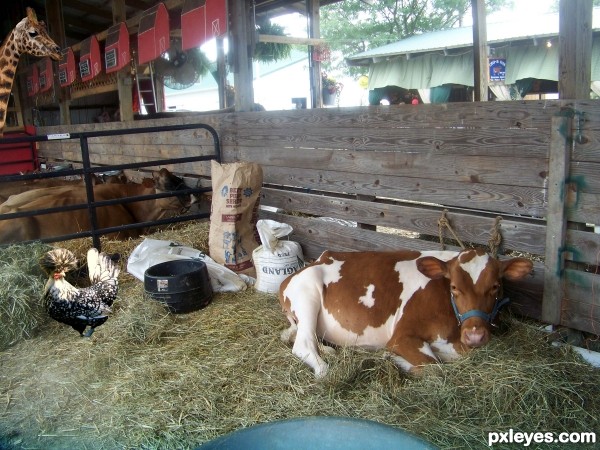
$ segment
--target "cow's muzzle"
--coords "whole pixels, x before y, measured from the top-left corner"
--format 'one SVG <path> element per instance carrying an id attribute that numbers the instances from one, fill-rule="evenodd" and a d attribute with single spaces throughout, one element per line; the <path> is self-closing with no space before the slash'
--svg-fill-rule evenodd
<path id="1" fill-rule="evenodd" d="M 468 311 L 463 314 L 459 313 L 455 300 L 454 296 L 451 292 L 451 304 L 458 322 L 459 327 L 468 319 L 472 317 L 478 317 L 482 319 L 486 322 L 492 325 L 495 318 L 499 312 L 501 308 L 510 302 L 510 298 L 506 297 L 502 299 L 497 298 L 494 305 L 492 312 L 489 314 L 483 311 L 477 309 L 473 309 Z"/>

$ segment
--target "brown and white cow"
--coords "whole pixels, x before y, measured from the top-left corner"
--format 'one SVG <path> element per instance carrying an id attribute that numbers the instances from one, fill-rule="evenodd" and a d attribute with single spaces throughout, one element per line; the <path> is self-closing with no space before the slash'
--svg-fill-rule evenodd
<path id="1" fill-rule="evenodd" d="M 28 217 L 0 220 L 0 244 L 12 243 L 60 236 L 91 229 L 87 208 Z M 99 228 L 105 228 L 151 221 L 175 215 L 190 205 L 195 200 L 188 195 L 125 203 L 98 207 L 96 211 Z M 0 214 L 12 213 L 62 207 L 87 203 L 87 195 L 84 186 L 74 187 L 52 187 L 37 192 L 31 191 L 11 197 L 0 206 Z M 142 183 L 112 184 L 101 184 L 94 186 L 94 198 L 97 202 L 129 197 L 154 194 L 160 192 L 171 192 L 186 188 L 182 179 L 172 174 L 166 168 L 153 173 L 153 179 L 147 179 Z M 131 229 L 108 234 L 109 239 L 125 239 L 138 237 L 143 229 Z"/>
<path id="2" fill-rule="evenodd" d="M 316 377 L 323 377 L 329 368 L 319 354 L 317 340 L 337 345 L 389 350 L 395 363 L 407 372 L 418 373 L 425 364 L 455 359 L 470 349 L 485 345 L 490 339 L 490 325 L 504 301 L 500 299 L 501 279 L 518 280 L 532 271 L 532 262 L 522 257 L 501 261 L 490 256 L 482 250 L 469 249 L 460 252 L 442 251 L 341 252 L 325 251 L 315 262 L 285 279 L 280 288 L 279 299 L 291 326 L 280 335 L 284 341 L 294 341 L 292 352 L 314 370 Z"/>

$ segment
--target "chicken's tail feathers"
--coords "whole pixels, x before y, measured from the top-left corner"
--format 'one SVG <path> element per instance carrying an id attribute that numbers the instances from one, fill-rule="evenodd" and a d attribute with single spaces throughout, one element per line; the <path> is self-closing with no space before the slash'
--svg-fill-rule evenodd
<path id="1" fill-rule="evenodd" d="M 78 262 L 74 254 L 69 250 L 61 248 L 56 248 L 45 253 L 40 260 L 40 264 L 45 271 L 49 274 L 57 272 L 68 272 L 77 268 Z"/>
<path id="2" fill-rule="evenodd" d="M 91 248 L 87 254 L 87 258 L 89 277 L 92 284 L 117 278 L 119 274 L 120 270 L 117 264 L 115 264 L 107 254 L 99 252 L 96 248 Z"/>

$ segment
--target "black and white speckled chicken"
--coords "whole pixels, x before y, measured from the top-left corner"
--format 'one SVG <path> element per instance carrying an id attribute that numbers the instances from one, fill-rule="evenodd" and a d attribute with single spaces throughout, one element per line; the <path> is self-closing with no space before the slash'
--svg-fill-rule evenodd
<path id="1" fill-rule="evenodd" d="M 87 252 L 87 260 L 88 270 L 91 286 L 83 288 L 78 288 L 69 283 L 65 278 L 66 273 L 77 268 L 77 260 L 71 251 L 64 249 L 54 249 L 48 252 L 41 258 L 40 263 L 49 275 L 44 295 L 48 313 L 52 318 L 73 328 L 83 336 L 90 337 L 96 328 L 106 322 L 111 307 L 117 295 L 119 267 L 106 255 L 93 248 Z M 89 329 L 84 335 L 84 332 L 89 325 Z"/>

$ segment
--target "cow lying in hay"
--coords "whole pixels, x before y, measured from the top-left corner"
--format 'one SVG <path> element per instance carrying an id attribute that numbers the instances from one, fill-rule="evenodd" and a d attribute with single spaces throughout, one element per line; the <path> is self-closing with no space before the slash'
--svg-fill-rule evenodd
<path id="1" fill-rule="evenodd" d="M 521 258 L 499 261 L 481 250 L 470 249 L 462 251 L 423 252 L 408 250 L 385 252 L 325 252 L 312 264 L 284 280 L 280 288 L 279 299 L 291 325 L 281 336 L 284 341 L 294 341 L 292 353 L 312 368 L 319 379 L 326 374 L 328 366 L 318 353 L 317 338 L 332 344 L 389 350 L 395 363 L 404 370 L 417 375 L 425 364 L 455 359 L 469 350 L 486 344 L 490 337 L 490 325 L 504 301 L 499 298 L 502 278 L 518 280 L 530 273 L 533 267 L 531 261 Z"/>
<path id="2" fill-rule="evenodd" d="M 90 229 L 89 214 L 86 208 L 75 210 L 29 217 L 10 219 L 0 221 L 0 243 L 4 244 L 52 237 L 74 233 Z M 193 200 L 190 195 L 186 195 L 125 203 L 100 207 L 96 210 L 98 226 L 104 228 L 155 220 L 175 215 L 192 204 Z M 31 191 L 11 197 L 0 206 L 0 213 L 4 214 L 81 204 L 85 204 L 88 200 L 84 186 L 70 187 L 63 187 L 44 188 L 36 192 Z M 132 183 L 122 184 L 116 183 L 94 185 L 94 198 L 96 202 L 141 195 L 149 195 L 161 192 L 170 192 L 186 188 L 183 180 L 164 169 L 153 173 L 153 179 L 146 179 L 142 184 Z M 125 239 L 137 237 L 144 230 L 132 229 L 106 235 L 113 239 Z"/>

